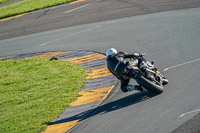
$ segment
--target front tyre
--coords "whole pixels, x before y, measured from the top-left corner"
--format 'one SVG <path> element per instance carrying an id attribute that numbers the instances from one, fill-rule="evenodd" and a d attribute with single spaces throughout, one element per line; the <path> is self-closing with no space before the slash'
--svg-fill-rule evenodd
<path id="1" fill-rule="evenodd" d="M 160 86 L 152 82 L 144 77 L 145 76 L 140 75 L 136 77 L 136 82 L 147 90 L 154 93 L 159 94 L 163 92 L 164 88 L 163 86 Z"/>

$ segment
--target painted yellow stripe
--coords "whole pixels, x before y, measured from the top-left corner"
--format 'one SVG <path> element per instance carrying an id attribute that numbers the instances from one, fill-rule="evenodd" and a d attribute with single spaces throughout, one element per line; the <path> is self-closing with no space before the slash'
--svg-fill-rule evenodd
<path id="1" fill-rule="evenodd" d="M 5 57 L 0 57 L 0 60 L 4 60 L 3 59 L 11 57 L 12 56 L 7 56 Z"/>
<path id="2" fill-rule="evenodd" d="M 85 1 L 87 0 L 78 0 L 70 3 L 73 4 Z"/>
<path id="3" fill-rule="evenodd" d="M 64 51 L 66 52 L 61 51 L 63 52 L 49 52 L 42 54 L 30 57 L 33 58 L 49 58 L 50 57 L 59 55 L 71 52 L 72 51 Z"/>
<path id="4" fill-rule="evenodd" d="M 92 54 L 91 54 L 79 57 L 72 58 L 70 59 L 66 59 L 69 61 L 80 64 L 83 63 L 90 62 L 96 60 L 105 58 L 105 55 L 100 54 L 96 53 Z"/>
<path id="5" fill-rule="evenodd" d="M 26 15 L 28 13 L 23 13 L 25 14 L 22 14 L 10 17 L 4 19 L 0 19 L 0 22 L 10 20 L 11 19 L 20 17 Z"/>
<path id="6" fill-rule="evenodd" d="M 49 125 L 45 131 L 41 133 L 64 133 L 70 129 L 77 124 L 79 120 L 74 120 L 74 121 L 63 123 L 53 125 Z"/>
<path id="7" fill-rule="evenodd" d="M 86 70 L 87 74 L 87 79 L 99 78 L 100 77 L 112 75 L 112 72 L 111 74 L 107 67 L 101 67 L 103 68 L 93 69 Z"/>
<path id="8" fill-rule="evenodd" d="M 98 101 L 104 100 L 110 92 L 114 86 L 107 86 L 109 87 L 100 88 L 87 91 L 80 92 L 78 93 L 82 96 L 78 97 L 78 99 L 74 102 L 70 103 L 71 106 L 76 106 L 84 104 L 86 104 Z"/>

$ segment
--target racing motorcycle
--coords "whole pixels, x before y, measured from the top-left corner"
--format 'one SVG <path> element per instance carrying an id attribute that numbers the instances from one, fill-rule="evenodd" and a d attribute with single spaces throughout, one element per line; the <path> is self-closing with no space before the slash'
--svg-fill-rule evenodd
<path id="1" fill-rule="evenodd" d="M 134 71 L 134 75 L 133 77 L 136 81 L 142 88 L 147 90 L 148 91 L 158 94 L 162 93 L 164 89 L 164 85 L 168 84 L 168 79 L 165 78 L 157 69 L 154 65 L 154 62 L 151 62 L 147 61 L 143 56 L 146 54 L 141 54 L 141 56 L 136 60 L 138 60 L 138 64 L 137 66 L 133 65 L 128 66 L 131 67 Z"/>

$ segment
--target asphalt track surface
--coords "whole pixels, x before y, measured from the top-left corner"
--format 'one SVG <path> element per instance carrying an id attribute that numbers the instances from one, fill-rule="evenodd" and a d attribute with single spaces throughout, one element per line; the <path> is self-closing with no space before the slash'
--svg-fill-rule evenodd
<path id="1" fill-rule="evenodd" d="M 200 7 L 200 0 L 87 0 L 80 3 L 72 4 L 74 5 L 66 4 L 63 6 L 54 7 L 52 8 L 48 8 L 38 12 L 31 13 L 22 17 L 18 19 L 15 19 L 11 21 L 0 22 L 0 34 L 5 33 L 7 34 L 0 35 L 0 39 L 10 38 L 29 34 L 41 32 L 50 30 L 55 29 L 68 27 L 76 25 L 84 24 L 102 21 L 115 19 L 133 16 L 152 13 L 173 10 L 189 8 Z"/>
<path id="2" fill-rule="evenodd" d="M 1 29 L 1 33 L 6 32 L 6 22 L 9 26 L 7 35 L 3 33 L 0 43 L 0 56 L 5 56 L 15 54 L 27 53 L 44 51 L 67 50 L 92 50 L 104 53 L 107 48 L 112 47 L 129 52 L 143 52 L 147 54 L 147 59 L 155 61 L 156 66 L 166 75 L 170 82 L 166 87 L 164 92 L 158 96 L 148 92 L 138 93 L 134 92 L 126 93 L 122 93 L 117 85 L 103 105 L 88 118 L 81 122 L 70 131 L 74 133 L 78 132 L 89 133 L 87 132 L 103 133 L 107 132 L 112 133 L 130 132 L 143 133 L 152 133 L 187 132 L 199 132 L 199 115 L 197 115 L 200 111 L 200 93 L 199 89 L 200 69 L 200 22 L 200 8 L 191 8 L 189 7 L 198 7 L 199 1 L 189 1 L 176 1 L 174 4 L 186 2 L 180 8 L 190 8 L 187 9 L 176 10 L 178 7 L 171 6 L 174 1 L 168 1 L 168 10 L 174 10 L 158 13 L 153 13 L 145 15 L 140 15 L 124 18 L 118 13 L 120 19 L 116 19 L 94 23 L 79 25 L 65 28 L 50 31 L 9 39 L 8 38 L 25 34 L 31 34 L 31 29 L 33 29 L 33 33 L 40 32 L 37 26 L 29 28 L 24 34 L 23 29 L 17 30 L 17 26 L 11 26 L 26 18 L 31 17 L 31 14 L 23 17 L 0 23 Z M 95 5 L 99 5 L 94 3 L 73 13 L 79 14 L 81 12 L 87 13 L 87 11 Z M 17 32 L 10 35 L 9 29 L 15 28 Z M 43 30 L 41 27 L 41 31 L 49 29 L 47 24 Z M 110 1 L 101 1 L 100 4 L 105 4 Z M 89 19 L 86 23 L 100 20 L 95 20 Z M 32 13 L 33 16 L 42 12 Z M 163 4 L 163 11 L 167 4 Z M 158 8 L 155 3 L 160 3 L 151 1 Z M 98 10 L 107 11 L 102 8 Z M 133 80 L 132 84 L 136 84 Z M 65 7 L 61 7 L 61 10 Z M 129 12 L 123 8 L 125 11 Z"/>

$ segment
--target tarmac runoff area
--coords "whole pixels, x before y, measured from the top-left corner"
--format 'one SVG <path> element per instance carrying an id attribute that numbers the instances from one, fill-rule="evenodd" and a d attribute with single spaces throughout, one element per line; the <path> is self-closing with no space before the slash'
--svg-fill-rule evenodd
<path id="1" fill-rule="evenodd" d="M 39 53 L 23 54 L 14 56 L 4 57 L 0 57 L 0 60 L 5 59 L 5 60 L 10 59 L 37 58 L 35 57 L 44 58 L 50 58 L 54 56 L 55 56 L 60 60 L 65 60 L 77 63 L 84 68 L 87 74 L 87 78 L 85 86 L 79 93 L 82 97 L 78 97 L 76 101 L 70 103 L 71 107 L 67 108 L 59 117 L 54 120 L 53 120 L 52 124 L 48 126 L 46 130 L 41 133 L 62 133 L 66 132 L 76 125 L 80 121 L 85 119 L 96 108 L 104 101 L 109 94 L 113 88 L 117 81 L 117 80 L 109 71 L 106 66 L 106 56 L 100 53 L 93 52 L 89 51 L 62 51 L 60 52 L 49 52 Z"/>

